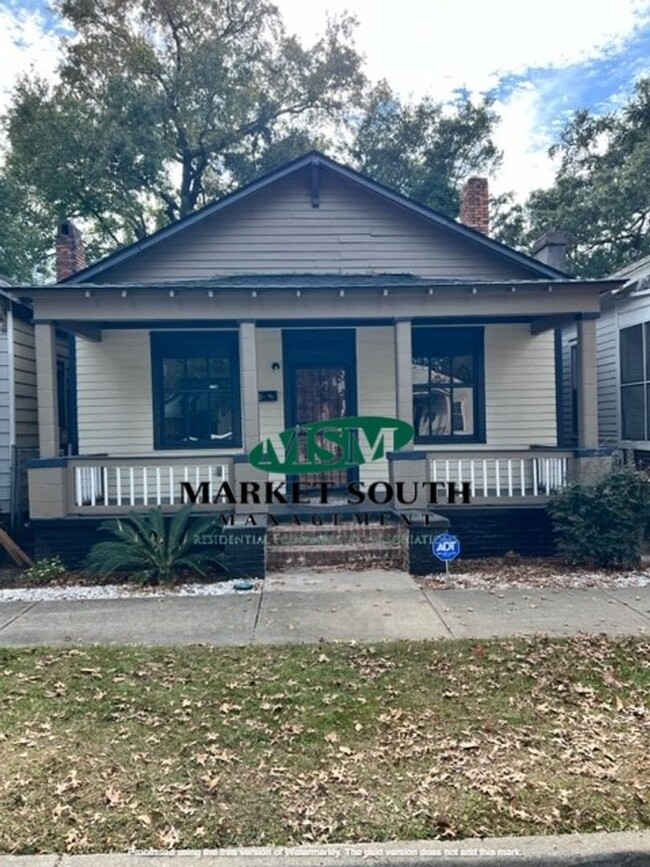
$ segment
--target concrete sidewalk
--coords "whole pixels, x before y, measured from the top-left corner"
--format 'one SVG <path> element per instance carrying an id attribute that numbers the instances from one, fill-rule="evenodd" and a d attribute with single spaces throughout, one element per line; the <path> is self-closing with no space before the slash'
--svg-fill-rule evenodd
<path id="1" fill-rule="evenodd" d="M 119 644 L 138 643 L 157 645 L 200 643 L 227 645 L 330 641 L 371 641 L 395 639 L 480 638 L 541 633 L 562 637 L 582 632 L 641 636 L 650 634 L 650 587 L 609 590 L 597 589 L 421 590 L 412 578 L 401 572 L 376 570 L 363 572 L 299 572 L 269 576 L 262 592 L 210 597 L 160 597 L 101 600 L 0 603 L 0 646 L 63 644 Z"/>
<path id="2" fill-rule="evenodd" d="M 650 831 L 616 833 L 572 834 L 556 836 L 489 838 L 448 841 L 426 841 L 331 845 L 327 844 L 297 847 L 263 847 L 196 851 L 178 850 L 108 855 L 90 855 L 0 856 L 0 867 L 164 867 L 175 864 L 191 867 L 284 867 L 291 864 L 301 867 L 444 867 L 647 867 L 650 863 Z"/>

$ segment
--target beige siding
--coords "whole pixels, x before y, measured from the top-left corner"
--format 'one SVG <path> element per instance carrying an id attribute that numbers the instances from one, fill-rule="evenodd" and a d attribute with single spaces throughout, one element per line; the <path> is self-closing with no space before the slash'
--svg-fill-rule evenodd
<path id="1" fill-rule="evenodd" d="M 362 327 L 357 329 L 357 363 L 358 407 L 359 415 L 369 415 L 395 417 L 396 410 L 395 381 L 395 357 L 394 328 L 390 327 Z M 377 481 L 384 481 L 388 479 L 388 468 L 387 461 L 376 461 L 360 467 L 360 480 L 367 485 Z"/>
<path id="2" fill-rule="evenodd" d="M 78 411 L 80 454 L 140 455 L 165 454 L 153 450 L 152 396 L 149 333 L 144 331 L 105 331 L 102 343 L 77 340 Z M 490 325 L 485 330 L 486 408 L 487 448 L 507 448 L 526 447 L 532 444 L 554 445 L 556 441 L 554 352 L 552 331 L 532 338 L 526 324 Z M 358 410 L 361 415 L 395 415 L 395 380 L 393 327 L 359 327 L 357 335 Z M 257 329 L 258 389 L 278 391 L 278 402 L 259 403 L 261 438 L 282 431 L 285 427 L 281 329 Z M 366 483 L 386 478 L 386 466 L 381 462 L 364 467 L 361 478 Z M 279 371 L 272 371 L 272 364 L 277 361 L 282 366 Z M 192 454 L 215 454 L 207 449 Z M 225 450 L 220 454 L 229 454 L 238 450 Z M 470 451 L 482 446 L 466 446 Z"/>
<path id="3" fill-rule="evenodd" d="M 178 450 L 154 450 L 150 339 L 149 331 L 104 331 L 102 341 L 97 343 L 77 338 L 77 403 L 79 446 L 79 453 L 83 455 L 106 453 L 115 456 L 180 455 Z M 191 452 L 192 456 L 213 455 L 215 451 L 198 449 Z M 231 454 L 241 450 L 224 448 L 219 454 Z"/>
<path id="4" fill-rule="evenodd" d="M 198 279 L 238 273 L 353 273 L 408 272 L 424 276 L 440 277 L 513 278 L 527 275 L 520 267 L 503 261 L 470 242 L 462 240 L 374 194 L 358 188 L 325 171 L 322 175 L 320 207 L 311 207 L 309 177 L 307 171 L 280 181 L 250 198 L 179 232 L 171 238 L 102 274 L 100 282 L 134 281 L 147 283 L 175 279 Z"/>
<path id="5" fill-rule="evenodd" d="M 487 446 L 494 448 L 512 448 L 539 445 L 553 446 L 557 444 L 554 352 L 554 336 L 551 330 L 533 338 L 526 324 L 489 325 L 485 330 L 486 410 Z"/>

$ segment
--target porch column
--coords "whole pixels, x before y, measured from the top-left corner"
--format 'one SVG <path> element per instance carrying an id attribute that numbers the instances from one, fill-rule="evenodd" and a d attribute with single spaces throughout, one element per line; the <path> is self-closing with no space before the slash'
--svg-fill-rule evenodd
<path id="1" fill-rule="evenodd" d="M 56 335 L 55 326 L 47 323 L 35 323 L 35 357 L 36 362 L 39 450 L 40 459 L 59 457 L 60 443 L 56 365 Z"/>
<path id="2" fill-rule="evenodd" d="M 577 347 L 576 351 L 577 369 L 577 388 L 578 442 L 579 448 L 594 448 L 598 446 L 598 408 L 597 385 L 596 346 L 596 321 L 591 319 L 577 321 Z"/>
<path id="3" fill-rule="evenodd" d="M 239 326 L 239 347 L 241 386 L 242 432 L 242 439 L 244 448 L 247 453 L 259 442 L 260 438 L 256 344 L 256 330 L 254 321 L 242 321 Z"/>
<path id="4" fill-rule="evenodd" d="M 411 319 L 397 319 L 394 324 L 395 354 L 396 386 L 396 410 L 397 418 L 412 424 L 413 420 L 412 375 L 412 344 Z M 413 448 L 411 443 L 405 448 Z"/>

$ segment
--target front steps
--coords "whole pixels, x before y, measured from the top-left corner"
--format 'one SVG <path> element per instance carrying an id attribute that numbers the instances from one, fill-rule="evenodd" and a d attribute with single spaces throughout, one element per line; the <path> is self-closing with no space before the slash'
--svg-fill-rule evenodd
<path id="1" fill-rule="evenodd" d="M 395 523 L 385 525 L 367 526 L 349 523 L 334 525 L 311 525 L 295 526 L 288 524 L 269 528 L 267 535 L 267 571 L 283 571 L 291 567 L 336 567 L 406 569 L 406 557 L 407 535 L 402 527 Z"/>

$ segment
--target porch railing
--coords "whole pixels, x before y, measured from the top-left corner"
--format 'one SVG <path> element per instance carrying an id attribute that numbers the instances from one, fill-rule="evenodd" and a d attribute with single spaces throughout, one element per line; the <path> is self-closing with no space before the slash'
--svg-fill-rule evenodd
<path id="1" fill-rule="evenodd" d="M 227 458 L 216 460 L 207 458 L 192 460 L 186 458 L 75 457 L 68 459 L 68 471 L 71 475 L 68 488 L 70 498 L 69 511 L 78 513 L 127 511 L 136 507 L 153 508 L 157 506 L 179 507 L 182 502 L 181 482 L 189 482 L 195 491 L 203 481 L 208 483 L 211 494 L 217 493 L 220 485 L 231 478 L 232 464 Z"/>
<path id="2" fill-rule="evenodd" d="M 547 497 L 551 492 L 562 489 L 569 484 L 571 451 L 561 452 L 555 449 L 546 451 L 534 450 L 505 452 L 493 451 L 468 455 L 459 452 L 433 453 L 428 454 L 430 480 L 448 483 L 469 483 L 472 499 L 534 498 Z"/>

